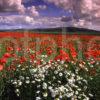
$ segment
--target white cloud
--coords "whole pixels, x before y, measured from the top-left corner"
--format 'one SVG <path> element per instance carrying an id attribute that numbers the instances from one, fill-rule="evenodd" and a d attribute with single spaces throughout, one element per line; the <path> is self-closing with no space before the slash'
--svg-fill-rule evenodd
<path id="1" fill-rule="evenodd" d="M 73 15 L 72 20 L 73 21 L 68 21 L 71 20 L 70 18 L 66 16 L 67 17 L 62 18 L 63 22 L 68 23 L 69 23 L 73 26 L 87 28 L 91 29 L 98 30 L 100 31 L 100 0 L 43 0 L 46 2 L 52 3 L 58 7 L 60 7 L 67 11 L 71 9 Z M 66 24 L 65 25 L 66 27 Z"/>
<path id="2" fill-rule="evenodd" d="M 32 6 L 27 8 L 27 12 L 32 16 L 39 16 L 39 12 L 37 10 L 35 6 Z"/>
<path id="3" fill-rule="evenodd" d="M 71 22 L 71 20 L 67 22 L 66 21 L 64 22 L 61 21 L 62 18 L 60 17 L 40 17 L 34 18 L 29 16 L 21 15 L 10 15 L 8 16 L 0 16 L 0 30 L 3 29 L 21 29 L 19 28 L 29 29 L 44 28 L 49 28 L 64 27 L 71 26 L 80 27 L 87 28 L 91 29 L 98 30 L 100 31 L 100 21 L 99 17 L 98 20 L 94 20 L 93 24 L 90 23 L 90 22 L 83 19 L 80 19 L 78 23 L 76 20 L 72 20 Z"/>
<path id="4" fill-rule="evenodd" d="M 25 9 L 24 5 L 21 4 L 22 0 L 0 0 L 0 10 L 3 11 L 7 11 L 5 12 L 10 11 L 24 12 L 25 10 Z"/>
<path id="5" fill-rule="evenodd" d="M 23 24 L 30 24 L 34 22 L 34 19 L 33 18 L 29 16 L 19 15 L 11 15 L 7 16 L 0 16 L 0 24 L 6 24 L 4 25 L 9 24 L 11 25 L 16 24 L 14 25 Z"/>
<path id="6" fill-rule="evenodd" d="M 26 29 L 30 28 L 28 29 L 32 28 L 30 29 L 41 28 L 51 28 L 62 27 L 65 26 L 63 25 L 68 26 L 73 24 L 71 22 L 67 23 L 65 23 L 61 21 L 61 17 L 45 17 L 37 18 L 33 18 L 29 16 L 25 16 L 21 15 L 23 16 L 19 15 L 21 16 L 17 15 L 18 16 L 14 15 L 9 15 L 11 16 L 0 16 L 0 28 L 3 29 L 8 29 L 8 28 L 12 29 L 19 28 L 17 29 L 22 28 L 26 28 Z"/>
<path id="7" fill-rule="evenodd" d="M 82 8 L 81 8 L 83 12 L 88 13 L 93 16 L 96 17 L 100 17 L 100 0 L 83 0 L 82 4 L 83 4 Z"/>
<path id="8" fill-rule="evenodd" d="M 22 0 L 0 0 L 0 11 L 3 12 L 17 12 L 21 14 L 24 14 L 28 12 L 27 11 L 27 9 L 29 13 L 28 14 L 32 15 L 33 16 L 38 16 L 39 14 L 35 6 L 33 6 L 29 8 L 24 8 L 26 7 L 22 4 Z"/>
<path id="9" fill-rule="evenodd" d="M 66 10 L 71 9 L 74 11 L 77 16 L 80 16 L 84 14 L 88 16 L 99 17 L 100 17 L 100 0 L 43 0 L 46 2 L 54 3 L 56 6 L 61 7 Z"/>
<path id="10" fill-rule="evenodd" d="M 63 23 L 61 20 L 61 17 L 42 17 L 34 20 L 36 20 L 37 27 L 38 26 L 41 28 L 49 28 L 62 27 Z"/>
<path id="11" fill-rule="evenodd" d="M 9 28 L 7 27 L 11 28 L 13 25 L 13 29 L 15 25 L 16 28 L 19 28 L 19 26 L 22 28 L 33 28 L 31 29 L 38 28 L 51 28 L 58 27 L 62 27 L 63 23 L 64 22 L 62 22 L 60 17 L 56 18 L 57 17 L 43 17 L 39 18 L 38 16 L 38 18 L 34 18 L 29 16 L 19 15 L 11 15 L 7 16 L 0 16 L 0 27 L 4 26 L 8 26 L 3 28 Z"/>

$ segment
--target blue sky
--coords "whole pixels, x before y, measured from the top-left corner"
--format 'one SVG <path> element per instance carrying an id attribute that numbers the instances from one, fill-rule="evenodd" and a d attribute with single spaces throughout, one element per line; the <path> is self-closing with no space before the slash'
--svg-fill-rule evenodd
<path id="1" fill-rule="evenodd" d="M 64 27 L 72 25 L 79 27 L 81 26 L 84 27 L 94 27 L 92 23 L 88 21 L 90 15 L 89 11 L 91 12 L 92 10 L 90 11 L 91 6 L 92 2 L 89 2 L 85 0 L 83 0 L 84 9 L 82 11 L 84 10 L 85 14 L 83 15 L 82 15 L 80 5 L 74 5 L 77 4 L 82 4 L 77 2 L 80 2 L 77 0 L 72 0 L 76 11 L 72 10 L 72 2 L 69 0 L 0 0 L 0 29 L 11 29 L 28 28 L 33 28 L 31 29 L 38 28 L 47 28 Z M 99 24 L 100 20 L 99 22 L 97 19 L 99 19 L 100 18 L 96 18 L 100 15 L 99 10 L 100 12 L 100 8 L 99 7 L 96 12 L 98 13 L 91 13 L 91 14 L 95 14 L 91 16 L 95 16 L 96 20 Z M 86 16 L 85 18 L 81 18 L 77 17 L 77 15 L 81 16 Z M 76 16 L 77 20 L 73 18 Z M 91 22 L 97 23 L 95 21 L 95 20 Z M 95 0 L 98 1 L 99 3 L 99 0 Z M 95 28 L 97 28 L 96 25 Z M 89 0 L 91 1 L 93 0 Z M 98 5 L 96 6 L 98 7 Z M 62 20 L 63 18 L 63 22 Z M 97 2 L 96 3 L 97 5 Z"/>
<path id="2" fill-rule="evenodd" d="M 11 7 L 9 3 L 6 4 L 8 7 L 5 6 L 5 3 L 1 5 L 1 6 L 3 10 L 3 11 L 0 12 L 0 23 L 1 29 L 4 28 L 6 29 L 15 28 L 42 28 L 43 25 L 43 28 L 50 27 L 58 27 L 56 26 L 61 27 L 62 25 L 62 23 L 60 18 L 63 16 L 73 16 L 69 12 L 60 7 L 55 5 L 54 3 L 50 3 L 43 0 L 23 0 L 25 1 L 20 0 L 18 1 L 21 1 L 21 4 L 14 3 L 18 6 L 16 7 L 20 7 L 25 6 L 23 7 L 27 10 L 25 11 L 23 12 L 25 13 L 23 13 L 19 11 L 17 11 L 13 6 L 13 4 Z M 27 9 L 31 9 L 33 6 L 33 15 L 28 12 L 31 12 Z M 12 0 L 8 1 L 12 3 L 15 0 Z M 15 9 L 13 12 L 12 10 L 13 8 Z M 51 21 L 49 24 L 49 20 Z M 19 23 L 18 21 L 19 19 Z M 39 21 L 41 22 L 38 22 Z"/>
<path id="3" fill-rule="evenodd" d="M 72 14 L 68 13 L 69 12 L 60 7 L 55 6 L 53 3 L 48 3 L 42 0 L 37 0 L 31 1 L 33 0 L 30 1 L 26 3 L 23 4 L 27 7 L 34 5 L 34 6 L 45 5 L 47 8 L 43 10 L 39 9 L 41 10 L 39 10 L 40 16 L 53 16 L 57 17 L 62 16 L 67 16 L 65 15 L 69 16 Z"/>

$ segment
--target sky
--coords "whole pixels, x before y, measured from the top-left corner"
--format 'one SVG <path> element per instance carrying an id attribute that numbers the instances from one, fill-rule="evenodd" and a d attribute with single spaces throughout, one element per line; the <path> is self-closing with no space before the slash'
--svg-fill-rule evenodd
<path id="1" fill-rule="evenodd" d="M 96 30 L 100 30 L 100 1 L 98 0 L 0 0 L 0 30 L 7 29 L 28 29 L 45 28 L 49 28 L 64 27 L 71 26 L 88 28 Z"/>

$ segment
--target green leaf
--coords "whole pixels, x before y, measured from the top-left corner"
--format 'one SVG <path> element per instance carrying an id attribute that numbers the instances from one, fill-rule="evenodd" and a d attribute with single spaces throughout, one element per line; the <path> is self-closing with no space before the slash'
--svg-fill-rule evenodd
<path id="1" fill-rule="evenodd" d="M 15 58 L 8 58 L 7 61 L 6 66 L 10 66 L 12 62 L 14 59 Z"/>
<path id="2" fill-rule="evenodd" d="M 4 45 L 0 44 L 0 59 L 6 51 L 6 49 Z"/>

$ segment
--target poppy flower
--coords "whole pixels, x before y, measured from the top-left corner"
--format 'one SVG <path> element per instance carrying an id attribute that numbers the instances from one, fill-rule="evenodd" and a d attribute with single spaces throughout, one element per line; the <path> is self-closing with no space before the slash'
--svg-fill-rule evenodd
<path id="1" fill-rule="evenodd" d="M 35 55 L 32 55 L 31 53 L 30 58 L 32 61 L 35 59 Z"/>
<path id="2" fill-rule="evenodd" d="M 19 46 L 17 49 L 18 52 L 22 50 L 21 49 Z"/>
<path id="3" fill-rule="evenodd" d="M 7 62 L 7 59 L 3 57 L 4 58 L 0 59 L 0 61 L 3 65 L 4 64 Z"/>
<path id="4" fill-rule="evenodd" d="M 13 51 L 13 48 L 11 47 L 7 47 L 7 51 Z"/>
<path id="5" fill-rule="evenodd" d="M 0 71 L 2 71 L 4 67 L 2 66 L 4 65 L 0 65 Z"/>
<path id="6" fill-rule="evenodd" d="M 55 60 L 66 60 L 66 61 L 70 60 L 69 55 L 70 54 L 68 54 L 63 50 L 58 51 L 61 53 L 59 55 L 55 57 Z"/>
<path id="7" fill-rule="evenodd" d="M 25 57 L 21 57 L 20 59 L 20 63 L 24 63 L 26 60 L 26 58 Z"/>
<path id="8" fill-rule="evenodd" d="M 77 56 L 77 53 L 75 52 L 71 52 L 71 56 L 74 58 L 78 57 Z"/>
<path id="9" fill-rule="evenodd" d="M 6 58 L 10 58 L 11 56 L 11 54 L 9 53 L 5 53 L 4 56 Z"/>
<path id="10" fill-rule="evenodd" d="M 64 50 L 60 50 L 59 53 L 62 55 L 68 55 Z"/>
<path id="11" fill-rule="evenodd" d="M 52 48 L 51 47 L 47 47 L 49 48 L 46 48 L 47 55 L 51 55 L 53 52 Z"/>
<path id="12" fill-rule="evenodd" d="M 55 60 L 58 60 L 65 61 L 63 60 L 68 61 L 70 60 L 69 56 L 67 56 L 59 55 L 55 57 Z"/>
<path id="13" fill-rule="evenodd" d="M 97 50 L 98 56 L 100 56 L 100 50 Z"/>
<path id="14" fill-rule="evenodd" d="M 47 53 L 49 55 L 50 55 L 54 52 L 52 50 L 48 50 Z"/>

